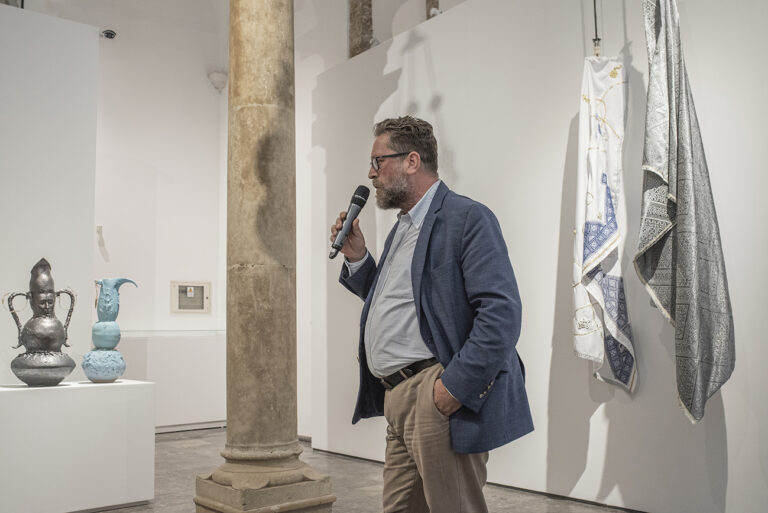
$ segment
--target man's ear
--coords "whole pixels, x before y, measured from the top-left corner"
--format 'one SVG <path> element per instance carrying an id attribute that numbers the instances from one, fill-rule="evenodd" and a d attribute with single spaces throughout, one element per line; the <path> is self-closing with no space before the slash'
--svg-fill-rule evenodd
<path id="1" fill-rule="evenodd" d="M 405 157 L 406 169 L 407 174 L 413 174 L 421 169 L 421 161 L 420 156 L 416 151 L 412 151 Z"/>

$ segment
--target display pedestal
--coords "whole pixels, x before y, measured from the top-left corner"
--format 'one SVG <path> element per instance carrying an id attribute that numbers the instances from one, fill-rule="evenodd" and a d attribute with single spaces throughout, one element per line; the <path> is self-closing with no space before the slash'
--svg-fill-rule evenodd
<path id="1" fill-rule="evenodd" d="M 0 385 L 0 511 L 38 513 L 57 513 L 104 508 L 151 500 L 154 496 L 154 383 L 119 380 L 114 383 L 66 382 L 54 387 L 31 388 L 24 385 Z"/>

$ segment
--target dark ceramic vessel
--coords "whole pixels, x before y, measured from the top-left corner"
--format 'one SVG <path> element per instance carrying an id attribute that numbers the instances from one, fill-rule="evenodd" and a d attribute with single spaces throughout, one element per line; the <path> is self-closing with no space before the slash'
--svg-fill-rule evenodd
<path id="1" fill-rule="evenodd" d="M 74 307 L 74 295 L 68 290 L 55 291 L 50 264 L 42 258 L 31 270 L 30 289 L 27 293 L 12 293 L 8 299 L 9 309 L 18 329 L 18 344 L 15 348 L 23 346 L 27 351 L 19 355 L 11 362 L 11 369 L 19 379 L 30 386 L 56 386 L 76 367 L 73 359 L 60 351 L 63 346 L 70 347 L 67 343 L 67 330 Z M 23 327 L 12 303 L 17 296 L 22 296 L 29 301 L 33 312 L 33 316 Z M 55 299 L 64 293 L 71 298 L 67 317 L 64 325 L 57 319 L 54 312 Z"/>

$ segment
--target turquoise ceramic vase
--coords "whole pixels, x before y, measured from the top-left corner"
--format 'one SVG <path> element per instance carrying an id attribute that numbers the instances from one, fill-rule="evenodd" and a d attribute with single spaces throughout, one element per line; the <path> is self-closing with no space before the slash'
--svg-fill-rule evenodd
<path id="1" fill-rule="evenodd" d="M 86 353 L 83 359 L 82 367 L 86 375 L 93 383 L 112 383 L 124 373 L 126 366 L 125 361 L 120 353 L 115 349 L 121 338 L 120 328 L 116 321 L 119 310 L 119 288 L 125 283 L 130 283 L 137 286 L 132 280 L 121 278 L 112 278 L 95 281 L 99 288 L 99 296 L 96 307 L 99 321 L 92 326 L 92 338 L 94 349 Z"/>

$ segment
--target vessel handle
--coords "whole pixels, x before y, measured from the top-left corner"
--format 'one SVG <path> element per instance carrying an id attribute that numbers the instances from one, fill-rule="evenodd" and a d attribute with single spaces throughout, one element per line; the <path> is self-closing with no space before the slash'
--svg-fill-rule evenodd
<path id="1" fill-rule="evenodd" d="M 70 299 L 70 304 L 67 317 L 64 325 L 65 339 L 64 346 L 69 347 L 71 346 L 65 342 L 68 338 L 68 327 L 70 322 L 74 307 L 75 303 L 75 299 L 74 295 L 71 291 L 67 290 L 61 290 L 56 292 L 56 296 L 59 297 L 62 293 L 69 295 Z"/>
<path id="2" fill-rule="evenodd" d="M 18 316 L 13 306 L 13 301 L 15 297 L 20 296 L 24 296 L 28 300 L 30 295 L 27 293 L 17 292 L 12 294 L 8 298 L 8 304 L 10 312 L 17 326 L 18 332 L 18 345 L 14 346 L 13 350 L 22 346 L 22 341 L 21 337 L 22 331 L 22 325 Z"/>

